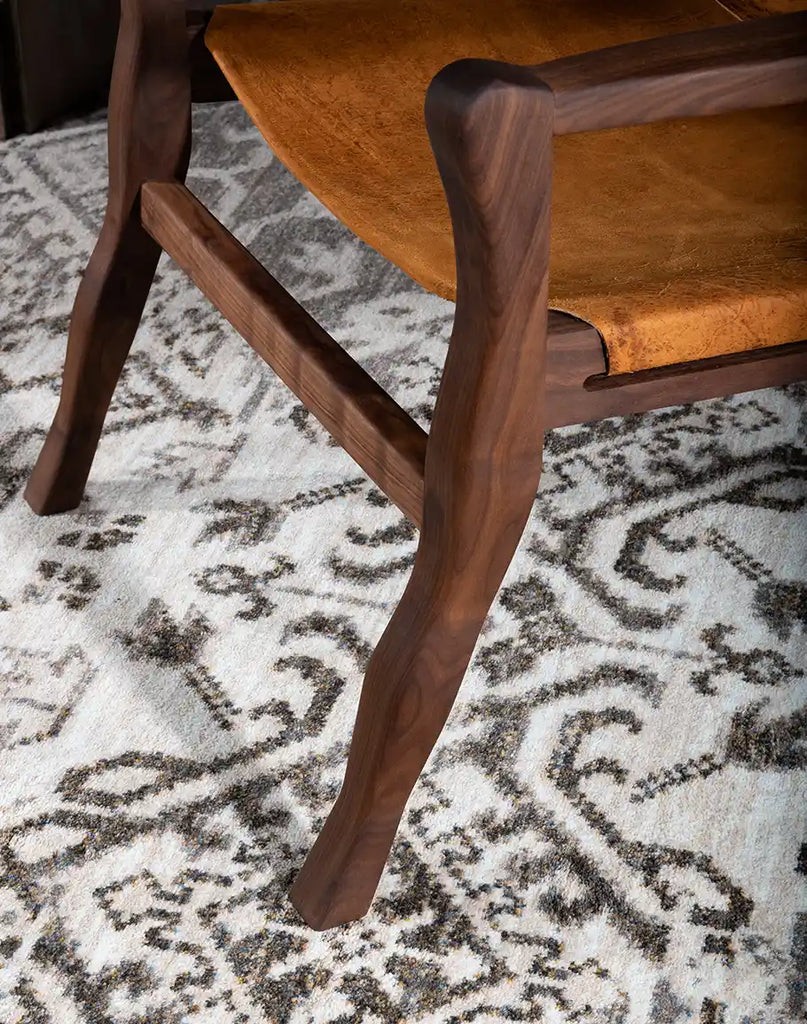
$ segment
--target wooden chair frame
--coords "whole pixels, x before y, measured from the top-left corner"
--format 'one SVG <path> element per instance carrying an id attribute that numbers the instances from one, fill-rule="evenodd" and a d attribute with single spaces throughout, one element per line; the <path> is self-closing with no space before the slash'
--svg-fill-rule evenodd
<path id="1" fill-rule="evenodd" d="M 621 46 L 528 68 L 470 59 L 447 66 L 435 77 L 426 95 L 426 123 L 451 212 L 456 247 L 458 291 L 453 331 L 428 436 L 183 186 L 190 151 L 191 57 L 199 48 L 205 17 L 187 17 L 184 0 L 124 0 L 109 110 L 109 197 L 104 225 L 75 300 L 58 410 L 27 487 L 26 499 L 37 514 L 58 513 L 79 505 L 110 401 L 140 319 L 161 250 L 165 250 L 421 532 L 408 587 L 369 661 L 342 790 L 292 889 L 291 900 L 311 927 L 322 929 L 361 917 L 370 905 L 409 795 L 445 723 L 483 623 L 524 528 L 539 484 L 543 432 L 548 428 L 779 384 L 807 377 L 807 342 L 610 377 L 600 336 L 589 324 L 547 309 L 552 135 L 807 100 L 807 14 L 796 14 Z"/>

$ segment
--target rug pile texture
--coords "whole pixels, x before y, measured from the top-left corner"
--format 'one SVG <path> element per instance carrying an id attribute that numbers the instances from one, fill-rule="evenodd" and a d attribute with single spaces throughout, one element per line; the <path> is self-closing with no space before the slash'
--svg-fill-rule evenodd
<path id="1" fill-rule="evenodd" d="M 540 1021 L 549 1024 L 787 1024 L 804 1019 L 807 964 L 807 863 L 805 795 L 807 557 L 805 387 L 795 386 L 551 432 L 532 519 L 488 620 L 451 718 L 406 811 L 377 899 L 365 920 L 320 935 L 305 928 L 288 902 L 287 890 L 339 789 L 365 662 L 407 582 L 416 533 L 173 265 L 164 261 L 109 418 L 84 502 L 76 512 L 38 520 L 22 501 L 22 489 L 55 408 L 70 305 L 102 216 L 105 193 L 105 122 L 96 119 L 0 146 L 0 1020 L 5 1024 L 256 1024 Z M 352 237 L 277 163 L 236 105 L 198 109 L 190 184 L 221 219 L 425 426 L 439 380 L 453 308 L 424 292 Z"/>

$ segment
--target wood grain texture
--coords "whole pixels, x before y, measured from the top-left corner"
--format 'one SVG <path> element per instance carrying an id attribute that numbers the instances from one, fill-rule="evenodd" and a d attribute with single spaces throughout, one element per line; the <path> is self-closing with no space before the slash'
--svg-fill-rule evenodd
<path id="1" fill-rule="evenodd" d="M 109 199 L 102 231 L 78 291 L 72 315 L 59 407 L 24 494 L 35 513 L 50 514 L 74 508 L 80 502 L 108 407 L 136 331 L 159 258 L 160 248 L 140 225 L 138 204 L 141 183 L 148 177 L 185 178 L 190 149 L 190 84 L 187 61 L 187 36 L 183 0 L 124 0 L 110 99 L 109 128 Z"/>
<path id="2" fill-rule="evenodd" d="M 737 353 L 631 373 L 614 375 L 607 373 L 602 342 L 598 333 L 593 327 L 572 317 L 550 311 L 546 382 L 543 396 L 536 396 L 536 404 L 544 402 L 546 428 L 583 423 L 607 417 L 625 415 L 773 386 L 779 386 L 807 379 L 807 341 Z"/>
<path id="3" fill-rule="evenodd" d="M 555 105 L 554 133 L 558 135 L 646 123 L 663 119 L 705 115 L 794 103 L 807 99 L 807 11 L 622 45 L 532 66 L 532 72 L 552 89 Z"/>
<path id="4" fill-rule="evenodd" d="M 416 525 L 421 523 L 423 503 L 423 482 L 427 434 L 327 333 L 181 183 L 148 182 L 142 188 L 141 215 L 144 227 L 169 254 L 345 449 Z"/>
<path id="5" fill-rule="evenodd" d="M 369 906 L 407 799 L 449 713 L 485 617 L 524 528 L 540 477 L 543 422 L 534 398 L 542 390 L 546 339 L 552 108 L 550 92 L 516 69 L 499 81 L 482 81 L 455 67 L 436 78 L 426 99 L 427 124 L 447 193 L 457 246 L 459 288 L 454 327 L 435 409 L 426 460 L 424 514 L 416 560 L 408 586 L 368 665 L 342 791 L 293 887 L 291 900 L 311 927 L 321 929 L 362 916 Z"/>
<path id="6" fill-rule="evenodd" d="M 636 373 L 611 376 L 597 376 L 586 379 L 578 399 L 566 394 L 566 410 L 575 416 L 574 422 L 584 422 L 611 416 L 618 416 L 791 383 L 807 379 L 807 340 L 790 344 L 668 366 Z"/>
<path id="7" fill-rule="evenodd" d="M 588 323 L 569 314 L 549 309 L 545 380 L 542 393 L 536 397 L 536 410 L 540 407 L 545 429 L 577 422 L 573 417 L 576 413 L 578 396 L 589 378 L 607 373 L 607 360 L 604 343 L 597 329 Z"/>
<path id="8" fill-rule="evenodd" d="M 74 507 L 80 499 L 108 406 L 142 312 L 162 245 L 422 532 L 408 587 L 368 665 L 342 791 L 292 889 L 292 901 L 309 924 L 322 929 L 362 916 L 369 906 L 408 797 L 451 709 L 485 616 L 521 536 L 539 483 L 543 429 L 807 377 L 807 342 L 613 377 L 597 329 L 563 313 L 547 311 L 552 134 L 768 103 L 799 94 L 804 20 L 779 19 L 742 36 L 733 28 L 634 45 L 531 68 L 469 60 L 457 62 L 436 75 L 427 95 L 427 126 L 450 207 L 457 260 L 458 291 L 454 327 L 428 437 L 182 185 L 189 152 L 190 77 L 188 47 L 205 14 L 187 30 L 183 0 L 124 0 L 110 111 L 110 191 L 105 224 L 76 299 L 59 407 L 25 495 L 35 511 L 46 513 Z"/>

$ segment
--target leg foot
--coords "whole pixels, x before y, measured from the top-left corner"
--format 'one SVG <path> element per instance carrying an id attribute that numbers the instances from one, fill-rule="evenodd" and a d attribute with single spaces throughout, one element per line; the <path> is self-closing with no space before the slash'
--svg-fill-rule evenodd
<path id="1" fill-rule="evenodd" d="M 406 801 L 446 721 L 498 582 L 482 578 L 477 587 L 462 574 L 453 574 L 449 565 L 429 567 L 427 550 L 370 661 L 363 687 L 343 789 L 290 892 L 293 905 L 312 928 L 320 930 L 360 918 L 367 912 L 389 853 Z"/>
<path id="2" fill-rule="evenodd" d="M 38 515 L 45 516 L 73 510 L 80 504 L 93 457 L 100 437 L 100 429 L 91 432 L 76 430 L 67 433 L 54 421 L 49 431 L 23 495 L 30 508 Z"/>

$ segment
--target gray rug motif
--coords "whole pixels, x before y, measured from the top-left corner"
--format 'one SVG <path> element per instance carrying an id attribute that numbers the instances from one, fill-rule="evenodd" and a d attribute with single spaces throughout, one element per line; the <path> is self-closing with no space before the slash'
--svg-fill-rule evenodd
<path id="1" fill-rule="evenodd" d="M 807 578 L 805 388 L 796 386 L 552 432 L 532 519 L 490 616 L 449 724 L 408 807 L 376 900 L 366 920 L 320 935 L 305 929 L 286 899 L 288 887 L 338 791 L 364 665 L 403 588 L 416 546 L 416 533 L 168 261 L 162 267 L 114 404 L 84 502 L 76 512 L 44 520 L 31 515 L 20 495 L 55 407 L 70 304 L 100 222 L 105 192 L 105 124 L 96 120 L 0 146 L 0 698 L 0 1020 L 5 1024 L 254 1024 L 537 1021 L 631 1024 L 788 1024 L 804 1018 L 807 951 L 805 788 Z M 215 212 L 374 375 L 425 424 L 436 391 L 452 312 L 350 236 L 271 156 L 237 106 L 199 109 L 191 184 Z"/>

